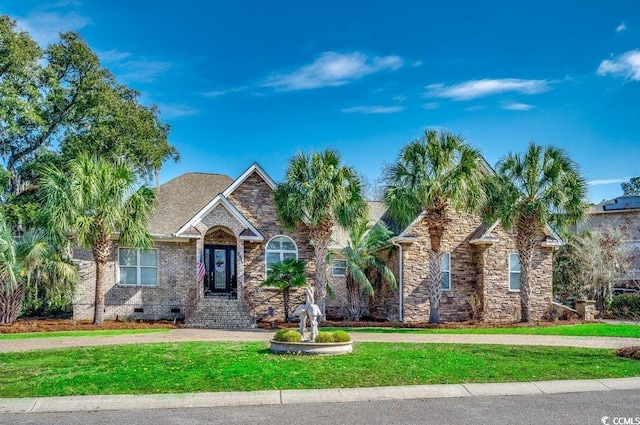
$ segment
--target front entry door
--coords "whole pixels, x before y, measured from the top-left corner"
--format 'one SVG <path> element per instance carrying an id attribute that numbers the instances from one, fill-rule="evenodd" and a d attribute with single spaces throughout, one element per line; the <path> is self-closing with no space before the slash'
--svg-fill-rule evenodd
<path id="1" fill-rule="evenodd" d="M 237 292 L 236 261 L 236 247 L 223 245 L 205 245 L 205 291 L 214 294 L 233 294 Z"/>

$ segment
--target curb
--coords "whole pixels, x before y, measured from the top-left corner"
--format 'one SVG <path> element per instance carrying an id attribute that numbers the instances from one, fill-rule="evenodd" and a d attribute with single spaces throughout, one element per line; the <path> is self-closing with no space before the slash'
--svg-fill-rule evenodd
<path id="1" fill-rule="evenodd" d="M 11 414 L 123 410 L 166 409 L 269 405 L 282 405 L 316 403 L 320 400 L 325 403 L 420 399 L 462 397 L 507 396 L 623 390 L 640 390 L 640 377 L 610 379 L 523 382 L 505 383 L 427 385 L 383 387 L 294 390 L 277 390 L 246 392 L 194 393 L 147 395 L 115 395 L 15 398 L 0 398 L 0 413 Z"/>

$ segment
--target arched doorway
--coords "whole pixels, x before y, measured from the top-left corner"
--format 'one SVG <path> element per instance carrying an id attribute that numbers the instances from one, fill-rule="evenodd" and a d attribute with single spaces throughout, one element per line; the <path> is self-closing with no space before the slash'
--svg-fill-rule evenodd
<path id="1" fill-rule="evenodd" d="M 237 240 L 233 232 L 228 228 L 221 226 L 215 226 L 206 233 L 204 240 L 204 253 L 205 275 L 203 282 L 205 296 L 225 296 L 231 298 L 237 298 Z"/>

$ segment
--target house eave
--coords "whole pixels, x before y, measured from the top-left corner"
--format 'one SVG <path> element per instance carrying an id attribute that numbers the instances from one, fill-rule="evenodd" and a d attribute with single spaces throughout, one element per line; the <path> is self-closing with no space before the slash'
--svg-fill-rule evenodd
<path id="1" fill-rule="evenodd" d="M 491 245 L 499 241 L 499 239 L 498 238 L 492 239 L 481 238 L 477 238 L 472 240 L 471 241 L 470 239 L 469 244 L 474 245 Z"/>
<path id="2" fill-rule="evenodd" d="M 418 238 L 415 236 L 399 236 L 391 239 L 392 244 L 393 243 L 406 244 L 411 244 L 417 242 Z"/>

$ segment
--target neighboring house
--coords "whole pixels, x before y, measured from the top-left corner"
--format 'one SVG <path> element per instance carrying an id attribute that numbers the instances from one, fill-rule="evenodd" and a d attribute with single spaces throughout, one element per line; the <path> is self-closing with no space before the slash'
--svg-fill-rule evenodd
<path id="1" fill-rule="evenodd" d="M 186 173 L 158 187 L 159 206 L 147 226 L 155 242 L 152 250 L 142 251 L 116 245 L 106 270 L 106 319 L 137 319 L 184 318 L 186 326 L 232 328 L 250 327 L 259 319 L 268 317 L 270 310 L 278 317 L 283 317 L 281 295 L 274 289 L 261 286 L 270 263 L 289 258 L 299 258 L 307 261 L 307 277 L 312 283 L 315 273 L 313 249 L 305 229 L 294 232 L 287 231 L 278 224 L 272 194 L 276 184 L 259 165 L 255 164 L 235 180 L 220 174 Z M 445 322 L 478 318 L 497 321 L 519 320 L 519 264 L 515 248 L 515 237 L 498 224 L 483 226 L 478 216 L 452 215 L 451 224 L 442 241 L 443 294 L 441 304 L 441 317 Z M 392 241 L 396 248 L 385 254 L 385 259 L 396 274 L 399 288 L 393 291 L 385 284 L 379 286 L 369 305 L 368 315 L 381 319 L 423 323 L 428 318 L 427 253 L 429 246 L 428 231 L 421 214 L 408 227 L 397 232 Z M 552 248 L 562 243 L 559 237 L 549 228 L 542 234 L 531 277 L 533 320 L 542 318 L 551 304 Z M 74 319 L 93 318 L 95 268 L 90 250 L 74 249 L 74 257 L 79 265 L 82 278 L 74 300 Z M 335 256 L 328 273 L 335 297 L 327 299 L 327 317 L 338 317 L 344 312 L 346 264 Z M 382 203 L 370 203 L 372 220 L 385 219 Z M 346 239 L 345 231 L 335 231 L 332 249 L 336 252 Z M 291 306 L 304 302 L 304 289 L 292 293 Z"/>
<path id="2" fill-rule="evenodd" d="M 589 213 L 588 219 L 578 225 L 576 230 L 579 232 L 587 230 L 592 231 L 604 231 L 617 230 L 622 233 L 622 244 L 624 249 L 627 250 L 630 256 L 630 268 L 622 282 L 616 282 L 617 287 L 625 287 L 635 289 L 639 289 L 640 279 L 640 196 L 623 196 L 616 198 L 604 201 L 592 207 Z"/>

